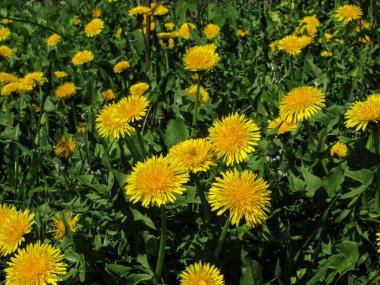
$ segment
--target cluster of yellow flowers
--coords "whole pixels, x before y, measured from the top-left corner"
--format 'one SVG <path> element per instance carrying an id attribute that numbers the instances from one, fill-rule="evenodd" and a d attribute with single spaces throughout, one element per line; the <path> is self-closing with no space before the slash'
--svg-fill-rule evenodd
<path id="1" fill-rule="evenodd" d="M 0 72 L 0 82 L 4 82 L 6 84 L 1 88 L 0 95 L 7 96 L 14 93 L 20 94 L 22 93 L 31 92 L 36 85 L 36 81 L 41 85 L 47 82 L 47 78 L 43 76 L 43 72 L 32 72 L 27 74 L 22 78 L 18 78 L 17 76 L 4 72 Z"/>

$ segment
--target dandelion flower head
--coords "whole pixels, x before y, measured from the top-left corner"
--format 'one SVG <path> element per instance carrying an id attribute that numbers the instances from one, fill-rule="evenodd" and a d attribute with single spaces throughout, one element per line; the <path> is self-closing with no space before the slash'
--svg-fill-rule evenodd
<path id="1" fill-rule="evenodd" d="M 84 31 L 86 36 L 88 37 L 92 37 L 96 36 L 100 34 L 104 28 L 104 23 L 102 19 L 99 18 L 95 18 L 87 24 Z"/>
<path id="2" fill-rule="evenodd" d="M 347 146 L 343 143 L 339 142 L 337 142 L 331 147 L 330 152 L 331 156 L 337 155 L 336 156 L 340 157 L 338 158 L 343 158 L 347 156 L 348 150 Z"/>
<path id="3" fill-rule="evenodd" d="M 360 7 L 356 5 L 351 5 L 347 4 L 338 8 L 335 13 L 335 17 L 338 21 L 343 22 L 346 24 L 354 20 L 360 19 L 363 13 Z"/>
<path id="4" fill-rule="evenodd" d="M 115 65 L 113 69 L 114 73 L 115 73 L 119 74 L 126 70 L 130 67 L 130 65 L 128 61 L 122 60 L 124 61 L 121 61 L 116 64 Z"/>
<path id="5" fill-rule="evenodd" d="M 87 50 L 83 50 L 76 53 L 72 59 L 72 63 L 75 65 L 81 65 L 85 63 L 87 63 L 93 60 L 94 59 L 94 55 L 91 51 Z"/>
<path id="6" fill-rule="evenodd" d="M 131 86 L 130 85 L 129 91 L 130 95 L 135 96 L 141 96 L 145 94 L 145 93 L 149 88 L 149 84 L 144 82 L 139 82 L 137 83 L 136 83 Z"/>
<path id="7" fill-rule="evenodd" d="M 76 142 L 74 138 L 72 136 L 70 139 L 66 139 L 66 137 L 62 136 L 62 137 L 58 143 L 54 146 L 54 154 L 58 157 L 62 159 L 66 159 L 70 158 L 73 154 L 76 148 Z"/>
<path id="8" fill-rule="evenodd" d="M 183 271 L 181 272 L 180 277 L 180 285 L 225 285 L 224 276 L 221 274 L 220 270 L 213 265 L 206 263 L 199 262 L 189 266 Z"/>
<path id="9" fill-rule="evenodd" d="M 216 45 L 212 44 L 201 46 L 195 46 L 187 50 L 183 58 L 185 69 L 195 72 L 211 70 L 218 64 L 220 58 L 218 53 L 216 53 Z"/>
<path id="10" fill-rule="evenodd" d="M 60 241 L 64 238 L 66 231 L 64 219 L 66 222 L 69 227 L 71 232 L 75 233 L 77 230 L 76 225 L 80 218 L 79 214 L 73 215 L 73 211 L 67 211 L 62 214 L 58 214 L 58 212 L 52 219 L 52 225 L 54 228 L 53 232 L 54 236 L 57 241 Z"/>
<path id="11" fill-rule="evenodd" d="M 0 27 L 0 42 L 3 41 L 4 41 L 9 37 L 11 33 L 9 28 L 7 27 Z"/>
<path id="12" fill-rule="evenodd" d="M 47 40 L 48 47 L 49 46 L 54 46 L 61 40 L 61 36 L 55 33 L 50 36 L 49 37 Z"/>
<path id="13" fill-rule="evenodd" d="M 210 23 L 203 29 L 203 32 L 206 37 L 206 38 L 211 39 L 215 38 L 219 35 L 220 31 L 220 27 L 217 25 Z"/>
<path id="14" fill-rule="evenodd" d="M 60 99 L 65 100 L 69 99 L 75 95 L 76 91 L 76 87 L 74 83 L 70 82 L 67 82 L 60 84 L 55 91 L 55 96 Z"/>

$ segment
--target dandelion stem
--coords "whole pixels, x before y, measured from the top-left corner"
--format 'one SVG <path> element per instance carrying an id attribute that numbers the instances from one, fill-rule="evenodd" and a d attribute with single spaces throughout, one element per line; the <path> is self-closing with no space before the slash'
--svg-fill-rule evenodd
<path id="1" fill-rule="evenodd" d="M 219 238 L 216 248 L 214 252 L 214 255 L 215 259 L 218 259 L 222 248 L 225 240 L 226 236 L 230 223 L 230 221 L 228 217 L 227 217 L 226 221 L 222 230 L 222 232 Z"/>
<path id="2" fill-rule="evenodd" d="M 377 167 L 376 179 L 375 196 L 375 209 L 378 210 L 380 209 L 380 164 L 378 164 Z M 380 133 L 380 127 L 378 124 L 372 128 L 376 155 L 380 155 L 379 143 Z"/>
<path id="3" fill-rule="evenodd" d="M 150 51 L 150 34 L 151 20 L 150 15 L 147 15 L 146 20 L 146 32 L 145 37 L 146 45 L 145 62 L 145 66 L 146 70 L 150 75 L 151 70 L 151 66 Z M 147 0 L 146 2 L 146 6 L 150 8 L 151 4 L 151 0 Z"/>
<path id="4" fill-rule="evenodd" d="M 146 155 L 146 151 L 143 139 L 141 134 L 141 130 L 139 129 L 137 129 L 136 132 L 138 143 L 141 150 L 141 151 L 143 158 L 145 158 L 147 154 Z"/>
<path id="5" fill-rule="evenodd" d="M 192 122 L 191 137 L 195 137 L 196 131 L 197 115 L 199 106 L 199 102 L 200 86 L 201 78 L 200 74 L 198 74 L 197 85 L 196 96 L 194 105 L 193 116 Z"/>
<path id="6" fill-rule="evenodd" d="M 200 183 L 199 178 L 197 175 L 194 175 L 194 179 L 196 186 L 196 188 L 200 197 L 203 211 L 204 217 L 204 222 L 207 223 L 210 221 L 210 209 L 208 205 L 208 203 L 203 190 Z"/>
<path id="7" fill-rule="evenodd" d="M 162 271 L 164 258 L 165 254 L 165 249 L 167 234 L 166 212 L 165 206 L 166 205 L 161 205 L 161 232 L 159 250 L 157 262 L 156 266 L 155 275 L 153 279 L 154 284 L 159 284 L 160 278 L 161 280 L 161 275 Z"/>

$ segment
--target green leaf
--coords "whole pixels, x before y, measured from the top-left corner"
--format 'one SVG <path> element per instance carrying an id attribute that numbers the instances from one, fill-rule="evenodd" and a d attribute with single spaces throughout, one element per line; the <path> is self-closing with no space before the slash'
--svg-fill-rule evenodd
<path id="1" fill-rule="evenodd" d="M 135 222 L 136 221 L 143 221 L 144 224 L 149 227 L 155 230 L 156 230 L 156 228 L 152 220 L 146 215 L 144 215 L 137 210 L 136 209 L 132 209 L 133 214 Z"/>
<path id="2" fill-rule="evenodd" d="M 173 146 L 179 142 L 186 140 L 189 136 L 189 132 L 187 127 L 185 123 L 182 119 L 178 118 L 177 119 L 169 121 L 167 128 L 165 132 L 165 144 L 169 147 Z"/>
<path id="3" fill-rule="evenodd" d="M 123 277 L 127 275 L 131 272 L 132 268 L 127 266 L 116 264 L 106 264 L 106 270 L 118 276 Z"/>

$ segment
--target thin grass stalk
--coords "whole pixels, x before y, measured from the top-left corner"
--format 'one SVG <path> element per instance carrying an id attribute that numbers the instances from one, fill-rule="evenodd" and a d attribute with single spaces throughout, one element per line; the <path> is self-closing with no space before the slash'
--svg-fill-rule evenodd
<path id="1" fill-rule="evenodd" d="M 210 221 L 210 215 L 211 215 L 209 206 L 199 179 L 198 175 L 195 174 L 193 177 L 194 177 L 194 179 L 196 187 L 199 197 L 200 197 L 203 211 L 204 218 L 204 222 L 207 223 Z"/>
<path id="2" fill-rule="evenodd" d="M 137 130 L 136 128 L 136 133 L 137 139 L 141 152 L 143 159 L 147 156 L 147 155 L 143 139 L 141 134 L 141 130 L 138 128 Z"/>
<path id="3" fill-rule="evenodd" d="M 375 203 L 374 205 L 376 210 L 379 210 L 380 208 L 380 164 L 378 164 L 377 167 L 376 176 L 375 199 Z M 380 155 L 379 141 L 380 139 L 380 128 L 379 124 L 376 124 L 372 129 L 373 138 L 374 138 L 375 149 L 376 155 Z"/>
<path id="4" fill-rule="evenodd" d="M 159 284 L 161 277 L 165 253 L 165 248 L 167 236 L 167 229 L 166 210 L 165 205 L 161 205 L 161 232 L 159 250 L 157 262 L 156 266 L 155 275 L 153 279 L 154 284 Z"/>
<path id="5" fill-rule="evenodd" d="M 201 79 L 201 76 L 202 75 L 198 74 L 197 85 L 196 96 L 194 106 L 192 124 L 191 133 L 191 137 L 195 137 L 196 133 L 197 116 L 199 107 L 200 88 Z"/>
<path id="6" fill-rule="evenodd" d="M 223 228 L 220 236 L 216 247 L 214 253 L 215 260 L 216 259 L 218 259 L 220 255 L 221 250 L 225 241 L 226 236 L 230 223 L 229 217 L 227 217 L 226 221 Z"/>
<path id="7" fill-rule="evenodd" d="M 150 50 L 150 46 L 151 42 L 150 41 L 150 32 L 151 22 L 150 15 L 147 15 L 146 20 L 146 27 L 145 40 L 146 44 L 145 59 L 145 66 L 146 72 L 151 72 L 151 65 Z M 151 0 L 147 0 L 146 2 L 146 6 L 150 8 L 151 4 Z"/>

